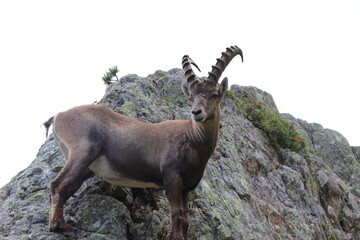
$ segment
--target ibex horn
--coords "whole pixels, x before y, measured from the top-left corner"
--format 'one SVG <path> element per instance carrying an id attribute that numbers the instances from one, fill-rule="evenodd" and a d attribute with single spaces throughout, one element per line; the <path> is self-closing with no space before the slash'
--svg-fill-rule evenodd
<path id="1" fill-rule="evenodd" d="M 230 46 L 232 47 L 226 48 L 226 52 L 222 52 L 222 54 L 221 58 L 217 58 L 217 60 L 216 65 L 213 65 L 212 67 L 212 71 L 210 72 L 208 78 L 206 79 L 213 82 L 216 84 L 219 80 L 221 75 L 226 68 L 227 66 L 234 57 L 238 54 L 241 56 L 243 62 L 243 56 L 242 51 L 239 47 L 235 46 Z"/>
<path id="2" fill-rule="evenodd" d="M 186 80 L 189 84 L 194 81 L 197 80 L 197 76 L 196 75 L 192 69 L 191 63 L 193 65 L 201 72 L 201 71 L 194 61 L 187 55 L 186 54 L 183 58 L 182 63 L 183 69 L 185 73 Z"/>

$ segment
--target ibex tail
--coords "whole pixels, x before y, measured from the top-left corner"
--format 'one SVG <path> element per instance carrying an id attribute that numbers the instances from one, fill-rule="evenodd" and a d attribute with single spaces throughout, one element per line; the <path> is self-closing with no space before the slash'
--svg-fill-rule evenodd
<path id="1" fill-rule="evenodd" d="M 52 117 L 42 124 L 45 126 L 46 130 L 46 139 L 48 136 L 48 132 L 50 127 L 53 123 L 54 119 L 54 116 Z"/>

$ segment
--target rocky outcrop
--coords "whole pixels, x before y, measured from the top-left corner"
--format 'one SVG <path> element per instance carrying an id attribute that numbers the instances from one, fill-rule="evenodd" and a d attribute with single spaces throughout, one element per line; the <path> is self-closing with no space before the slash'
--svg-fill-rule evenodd
<path id="1" fill-rule="evenodd" d="M 262 102 L 266 107 L 273 109 L 278 112 L 278 110 L 273 98 L 270 94 L 255 87 L 251 86 L 244 86 L 232 85 L 231 87 L 231 91 L 235 94 L 239 94 L 244 98 L 250 98 L 256 101 Z"/>
<path id="2" fill-rule="evenodd" d="M 240 99 L 234 99 L 238 93 L 263 103 L 268 107 L 277 110 L 271 95 L 253 87 L 232 86 L 233 95 L 224 99 L 222 106 L 222 118 L 218 147 L 208 164 L 202 181 L 190 197 L 191 225 L 189 231 L 189 239 L 209 240 L 214 239 L 232 240 L 245 239 L 315 239 L 360 239 L 360 189 L 359 182 L 360 172 L 359 147 L 351 147 L 341 134 L 332 130 L 324 129 L 320 124 L 311 124 L 295 118 L 288 114 L 282 114 L 283 118 L 293 123 L 305 141 L 308 149 L 296 152 L 274 144 L 269 139 L 268 134 L 248 120 L 239 106 Z M 168 239 L 169 221 L 167 202 L 161 190 L 123 188 L 110 185 L 98 177 L 87 180 L 76 194 L 68 200 L 65 206 L 65 218 L 79 229 L 76 235 L 68 236 L 48 232 L 47 224 L 48 216 L 48 185 L 60 170 L 63 165 L 63 157 L 54 139 L 51 135 L 43 145 L 34 161 L 0 190 L 0 239 L 49 239 L 53 240 L 74 239 Z M 130 74 L 109 87 L 101 102 L 114 110 L 144 121 L 156 122 L 168 119 L 180 119 L 189 118 L 190 106 L 179 87 L 184 78 L 181 70 L 174 69 L 167 72 L 159 71 L 145 78 Z"/>

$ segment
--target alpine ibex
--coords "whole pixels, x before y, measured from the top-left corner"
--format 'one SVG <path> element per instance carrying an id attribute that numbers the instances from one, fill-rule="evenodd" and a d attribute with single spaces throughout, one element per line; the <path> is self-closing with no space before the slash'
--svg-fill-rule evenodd
<path id="1" fill-rule="evenodd" d="M 187 239 L 187 231 L 189 226 L 187 200 L 188 193 L 198 185 L 203 175 L 204 169 L 216 146 L 218 137 L 220 117 L 220 104 L 228 87 L 228 81 L 225 77 L 217 89 L 217 84 L 222 73 L 233 58 L 238 54 L 243 58 L 241 49 L 233 45 L 221 54 L 206 80 L 201 80 L 197 77 L 192 69 L 192 65 L 199 69 L 192 59 L 187 55 L 183 56 L 182 64 L 186 79 L 181 85 L 183 93 L 192 101 L 191 111 L 192 115 L 192 120 L 170 120 L 157 123 L 145 123 L 114 112 L 103 105 L 93 105 L 79 106 L 58 114 L 44 123 L 47 130 L 53 124 L 53 133 L 60 148 L 65 158 L 66 164 L 55 179 L 50 183 L 50 206 L 49 227 L 50 231 L 62 232 L 72 230 L 72 226 L 66 223 L 63 216 L 63 206 L 67 199 L 78 190 L 82 183 L 95 172 L 109 182 L 118 186 L 142 188 L 163 188 L 170 205 L 171 217 L 171 229 L 170 240 L 182 240 Z"/>

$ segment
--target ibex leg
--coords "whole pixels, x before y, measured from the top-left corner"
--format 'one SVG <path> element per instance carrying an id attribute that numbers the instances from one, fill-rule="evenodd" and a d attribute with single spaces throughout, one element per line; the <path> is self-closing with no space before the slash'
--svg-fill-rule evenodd
<path id="1" fill-rule="evenodd" d="M 183 235 L 183 219 L 184 215 L 182 199 L 182 194 L 183 186 L 181 178 L 177 175 L 170 177 L 165 182 L 165 192 L 170 206 L 171 218 L 171 230 L 170 239 L 173 240 L 183 240 L 185 239 Z"/>
<path id="2" fill-rule="evenodd" d="M 183 192 L 182 195 L 183 213 L 182 231 L 183 233 L 184 239 L 187 240 L 187 234 L 189 226 L 189 221 L 188 204 L 187 198 L 188 196 L 188 192 Z"/>
<path id="3" fill-rule="evenodd" d="M 73 228 L 65 222 L 63 215 L 63 206 L 66 201 L 79 189 L 81 185 L 87 178 L 91 177 L 93 173 L 88 167 L 90 165 L 92 156 L 91 151 L 80 151 L 80 147 L 77 152 L 71 154 L 68 160 L 63 168 L 60 172 L 58 176 L 51 182 L 50 187 L 50 203 L 49 226 L 49 231 L 65 231 Z"/>

